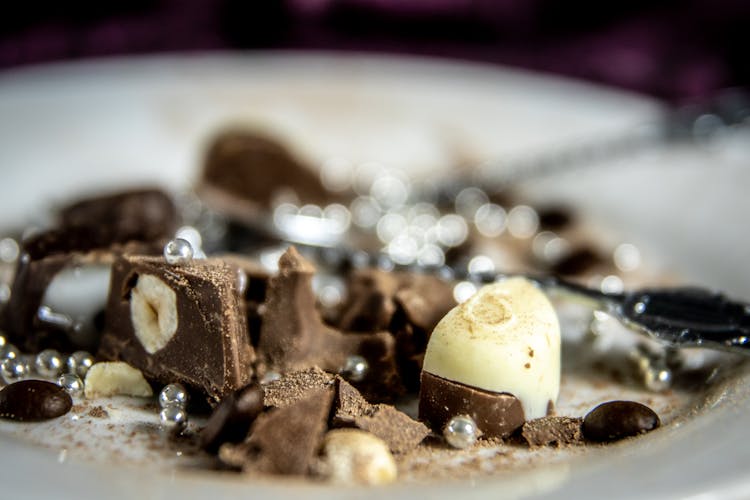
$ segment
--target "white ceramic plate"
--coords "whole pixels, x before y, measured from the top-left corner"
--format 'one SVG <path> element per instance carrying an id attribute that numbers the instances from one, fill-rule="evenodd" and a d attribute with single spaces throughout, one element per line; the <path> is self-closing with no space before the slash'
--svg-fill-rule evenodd
<path id="1" fill-rule="evenodd" d="M 420 174 L 445 172 L 457 164 L 492 161 L 617 135 L 654 119 L 661 108 L 648 99 L 585 84 L 510 70 L 455 63 L 349 55 L 301 55 L 278 53 L 129 59 L 32 68 L 0 74 L 0 229 L 36 222 L 43 207 L 91 190 L 155 181 L 175 190 L 191 184 L 206 140 L 222 126 L 240 123 L 270 129 L 289 139 L 301 155 L 318 164 L 333 156 L 353 162 L 376 161 Z M 747 376 L 739 373 L 718 397 L 709 412 L 614 452 L 595 452 L 565 463 L 496 479 L 440 484 L 425 490 L 402 484 L 383 490 L 348 490 L 290 482 L 249 483 L 202 473 L 157 474 L 147 468 L 58 460 L 58 455 L 0 436 L 0 488 L 3 497 L 170 497 L 228 496 L 333 498 L 430 497 L 641 498 L 744 498 L 750 496 L 750 478 L 746 477 L 750 435 L 744 419 L 750 409 Z M 748 244 L 745 216 L 750 215 L 748 134 L 736 131 L 712 148 L 674 148 L 581 172 L 562 173 L 524 186 L 530 197 L 567 201 L 584 209 L 594 220 L 617 228 L 665 266 L 693 281 L 727 290 L 739 298 L 750 299 L 750 273 L 744 262 Z"/>

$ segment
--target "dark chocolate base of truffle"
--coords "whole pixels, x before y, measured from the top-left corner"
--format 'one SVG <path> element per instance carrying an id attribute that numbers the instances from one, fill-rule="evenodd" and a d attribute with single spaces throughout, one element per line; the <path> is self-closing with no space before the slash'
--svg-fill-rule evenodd
<path id="1" fill-rule="evenodd" d="M 524 424 L 525 418 L 521 402 L 510 393 L 494 393 L 442 378 L 423 371 L 421 378 L 421 386 L 419 404 L 419 418 L 423 421 L 436 433 L 440 433 L 447 422 L 455 415 L 467 415 L 473 418 L 485 438 L 503 438 L 509 436 Z"/>

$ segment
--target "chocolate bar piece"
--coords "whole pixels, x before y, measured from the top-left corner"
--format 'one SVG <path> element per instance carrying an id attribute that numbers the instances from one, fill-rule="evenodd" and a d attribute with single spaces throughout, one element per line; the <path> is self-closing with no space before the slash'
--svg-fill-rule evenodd
<path id="1" fill-rule="evenodd" d="M 177 227 L 177 211 L 171 199 L 162 191 L 155 189 L 142 189 L 82 200 L 61 210 L 57 227 L 32 237 L 23 243 L 23 252 L 28 254 L 33 259 L 38 259 L 49 255 L 74 251 L 87 252 L 96 249 L 106 249 L 116 244 L 123 244 L 133 241 L 159 243 L 159 248 L 163 247 L 163 241 L 171 237 Z"/>
<path id="2" fill-rule="evenodd" d="M 507 393 L 495 393 L 448 380 L 423 371 L 419 405 L 419 418 L 430 426 L 434 432 L 441 433 L 444 426 L 453 416 L 466 415 L 472 417 L 485 437 L 494 437 L 503 438 L 509 436 L 524 424 L 525 419 L 523 407 L 516 397 Z"/>
<path id="3" fill-rule="evenodd" d="M 356 385 L 370 397 L 380 400 L 395 397 L 403 391 L 395 365 L 395 341 L 390 333 L 357 334 L 341 332 L 324 324 L 315 304 L 316 300 L 311 283 L 315 269 L 312 264 L 301 256 L 294 247 L 290 247 L 279 260 L 279 272 L 269 282 L 258 348 L 258 354 L 264 369 L 277 371 L 282 373 L 316 366 L 326 371 L 337 372 L 342 369 L 348 356 L 356 354 L 365 357 L 369 366 L 368 375 Z"/>
<path id="4" fill-rule="evenodd" d="M 224 214 L 239 220 L 245 220 L 259 210 L 266 211 L 270 209 L 275 195 L 282 189 L 292 190 L 302 203 L 313 203 L 322 205 L 336 200 L 324 187 L 313 169 L 297 160 L 284 146 L 272 139 L 252 132 L 235 130 L 226 132 L 216 138 L 207 153 L 202 179 L 196 190 L 206 204 Z"/>
<path id="5" fill-rule="evenodd" d="M 238 269 L 218 260 L 194 260 L 187 265 L 169 266 L 162 257 L 128 256 L 119 257 L 113 266 L 106 321 L 107 327 L 99 353 L 103 358 L 124 361 L 141 370 L 149 380 L 164 384 L 179 382 L 204 395 L 210 404 L 218 403 L 223 396 L 246 385 L 251 380 L 254 352 L 249 340 L 242 299 L 238 290 Z"/>

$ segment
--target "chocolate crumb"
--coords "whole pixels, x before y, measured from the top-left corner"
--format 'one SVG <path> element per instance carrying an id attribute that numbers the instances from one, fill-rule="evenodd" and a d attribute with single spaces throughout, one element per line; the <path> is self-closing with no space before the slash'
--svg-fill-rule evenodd
<path id="1" fill-rule="evenodd" d="M 279 379 L 264 385 L 264 406 L 283 408 L 309 396 L 310 392 L 316 390 L 331 387 L 334 381 L 334 376 L 316 367 L 313 367 L 309 369 L 293 372 L 286 374 Z"/>
<path id="2" fill-rule="evenodd" d="M 88 415 L 94 418 L 107 418 L 109 417 L 109 413 L 101 406 L 95 406 L 89 410 Z"/>
<path id="3" fill-rule="evenodd" d="M 583 434 L 581 429 L 583 420 L 584 419 L 560 416 L 549 416 L 527 421 L 523 426 L 521 430 L 521 435 L 530 447 L 547 446 L 553 446 L 560 447 L 567 445 L 579 444 L 583 442 Z"/>

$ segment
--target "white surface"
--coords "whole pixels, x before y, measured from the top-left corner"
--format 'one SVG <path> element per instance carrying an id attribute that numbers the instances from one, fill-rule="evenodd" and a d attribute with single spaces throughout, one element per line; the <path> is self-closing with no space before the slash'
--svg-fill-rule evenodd
<path id="1" fill-rule="evenodd" d="M 167 187 L 182 188 L 194 177 L 205 139 L 228 123 L 252 124 L 280 132 L 303 155 L 317 163 L 336 156 L 355 164 L 369 160 L 431 174 L 465 162 L 475 163 L 610 134 L 651 119 L 659 108 L 649 100 L 587 85 L 511 71 L 469 65 L 358 56 L 299 56 L 283 54 L 139 59 L 32 68 L 0 76 L 0 228 L 40 220 L 38 207 L 105 185 L 114 188 L 155 179 Z M 429 491 L 401 485 L 383 490 L 344 490 L 300 484 L 263 482 L 254 484 L 203 474 L 156 475 L 145 468 L 119 468 L 67 461 L 0 436 L 0 489 L 3 497 L 129 497 L 174 498 L 230 496 L 332 498 L 432 497 L 455 498 L 533 496 L 539 498 L 747 498 L 750 492 L 745 470 L 750 454 L 746 416 L 750 410 L 746 378 L 728 387 L 711 412 L 649 439 L 608 452 L 594 452 L 572 462 L 496 479 L 439 485 Z M 750 183 L 746 139 L 728 155 L 725 151 L 671 151 L 658 158 L 636 159 L 623 167 L 565 175 L 530 186 L 532 194 L 571 200 L 622 229 L 627 238 L 663 255 L 681 271 L 750 299 L 750 281 L 744 260 L 748 242 L 743 223 L 750 207 L 745 191 Z"/>

